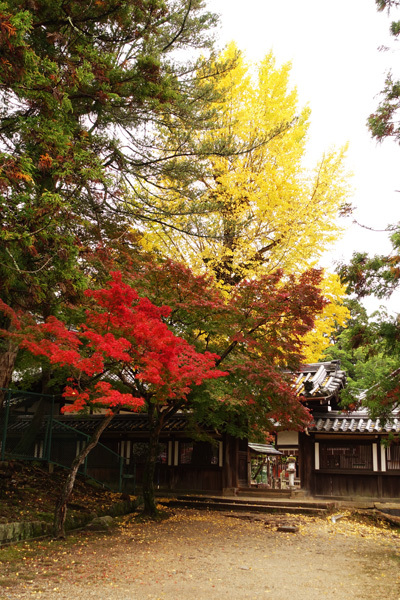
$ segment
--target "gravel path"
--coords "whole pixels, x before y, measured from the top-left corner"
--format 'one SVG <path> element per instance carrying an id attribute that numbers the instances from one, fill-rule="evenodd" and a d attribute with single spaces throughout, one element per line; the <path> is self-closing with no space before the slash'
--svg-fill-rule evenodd
<path id="1" fill-rule="evenodd" d="M 400 600 L 400 531 L 347 515 L 334 524 L 327 518 L 292 516 L 252 516 L 178 510 L 164 522 L 139 524 L 126 517 L 119 528 L 107 534 L 83 533 L 65 542 L 37 543 L 36 553 L 22 561 L 12 560 L 0 569 L 0 598 L 5 600 L 24 598 L 87 600 L 93 598 L 104 600 L 213 600 L 268 600 L 319 600 L 326 598 L 337 600 L 374 600 L 378 597 L 388 600 Z M 282 523 L 299 527 L 298 533 L 277 532 L 277 526 Z"/>

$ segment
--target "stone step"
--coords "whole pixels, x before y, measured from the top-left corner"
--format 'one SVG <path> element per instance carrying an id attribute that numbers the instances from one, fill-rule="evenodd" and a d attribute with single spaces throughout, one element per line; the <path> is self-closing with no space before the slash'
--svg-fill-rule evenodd
<path id="1" fill-rule="evenodd" d="M 270 498 L 289 498 L 293 496 L 290 490 L 278 490 L 262 488 L 239 488 L 236 495 L 241 496 L 261 497 Z"/>
<path id="2" fill-rule="evenodd" d="M 217 502 L 207 499 L 197 500 L 186 498 L 188 499 L 180 499 L 160 500 L 159 502 L 164 505 L 173 508 L 190 508 L 200 510 L 213 510 L 218 511 L 245 512 L 250 513 L 252 512 L 274 514 L 283 514 L 287 513 L 292 514 L 321 515 L 326 515 L 330 510 L 326 507 L 300 506 L 293 504 L 271 504 L 244 502 L 243 503 L 224 501 Z"/>
<path id="3" fill-rule="evenodd" d="M 289 506 L 320 509 L 331 510 L 336 506 L 336 503 L 331 501 L 318 500 L 301 500 L 282 498 L 258 498 L 254 502 L 249 498 L 231 497 L 205 496 L 190 494 L 192 495 L 180 495 L 172 498 L 173 500 L 186 501 L 202 502 L 218 504 L 247 505 L 278 507 L 283 506 Z"/>

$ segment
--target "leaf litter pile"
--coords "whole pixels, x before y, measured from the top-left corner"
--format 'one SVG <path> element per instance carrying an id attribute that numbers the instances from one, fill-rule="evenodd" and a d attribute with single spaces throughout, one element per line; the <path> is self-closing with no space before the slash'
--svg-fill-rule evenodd
<path id="1" fill-rule="evenodd" d="M 0 523 L 15 522 L 30 520 L 40 520 L 52 522 L 55 505 L 68 471 L 57 467 L 51 474 L 39 464 L 12 461 L 14 462 L 3 463 L 0 467 Z M 72 501 L 69 507 L 70 513 L 89 514 L 106 511 L 121 495 L 106 491 L 99 486 L 88 483 L 82 478 L 78 477 L 74 488 Z"/>
<path id="2" fill-rule="evenodd" d="M 64 541 L 43 541 L 22 544 L 0 550 L 2 561 L 0 583 L 0 596 L 2 600 L 19 598 L 68 599 L 100 598 L 104 600 L 183 600 L 190 597 L 200 600 L 232 598 L 243 599 L 317 600 L 324 598 L 343 600 L 375 600 L 378 593 L 388 600 L 400 600 L 400 531 L 374 515 L 361 512 L 340 511 L 340 518 L 291 515 L 257 515 L 174 509 L 166 520 L 139 522 L 134 514 L 119 519 L 115 528 L 106 533 L 82 532 Z M 282 525 L 292 527 L 295 531 L 278 531 Z"/>

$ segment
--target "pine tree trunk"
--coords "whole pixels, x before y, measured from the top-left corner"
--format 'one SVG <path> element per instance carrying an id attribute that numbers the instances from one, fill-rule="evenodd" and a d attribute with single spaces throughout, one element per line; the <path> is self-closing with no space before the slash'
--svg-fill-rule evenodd
<path id="1" fill-rule="evenodd" d="M 11 382 L 16 358 L 18 350 L 18 346 L 10 340 L 8 340 L 7 345 L 5 349 L 0 355 L 0 388 L 7 389 Z M 0 410 L 2 408 L 5 396 L 4 390 L 0 389 Z"/>
<path id="2" fill-rule="evenodd" d="M 65 538 L 65 522 L 67 511 L 67 504 L 71 496 L 76 478 L 79 468 L 89 453 L 97 444 L 102 433 L 115 415 L 115 413 L 106 416 L 99 424 L 92 436 L 81 451 L 76 457 L 72 463 L 69 473 L 57 502 L 54 515 L 54 538 Z"/>

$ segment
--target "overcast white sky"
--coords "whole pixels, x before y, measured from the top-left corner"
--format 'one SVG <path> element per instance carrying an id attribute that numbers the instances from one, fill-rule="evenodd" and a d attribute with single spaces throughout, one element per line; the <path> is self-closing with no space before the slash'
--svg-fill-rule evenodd
<path id="1" fill-rule="evenodd" d="M 396 43 L 389 33 L 389 25 L 393 17 L 376 11 L 374 0 L 279 0 L 207 0 L 209 9 L 220 14 L 219 47 L 233 39 L 250 60 L 260 61 L 271 48 L 278 63 L 292 62 L 292 84 L 297 87 L 301 106 L 308 104 L 312 110 L 309 148 L 310 156 L 316 159 L 327 149 L 349 142 L 348 167 L 354 174 L 352 184 L 354 191 L 352 202 L 356 209 L 352 217 L 367 226 L 384 229 L 387 224 L 399 222 L 400 182 L 400 147 L 389 140 L 380 145 L 372 140 L 366 126 L 367 117 L 377 107 L 379 91 L 383 88 L 386 73 L 391 66 L 396 74 L 395 66 L 399 59 Z M 386 252 L 390 249 L 387 233 L 370 233 L 351 223 L 351 217 L 346 223 L 348 231 L 329 256 L 334 260 L 349 260 L 353 251 Z M 390 51 L 382 52 L 377 49 L 383 45 L 390 46 Z M 392 301 L 389 308 L 396 311 L 396 306 Z"/>

